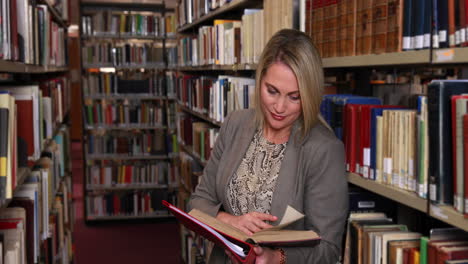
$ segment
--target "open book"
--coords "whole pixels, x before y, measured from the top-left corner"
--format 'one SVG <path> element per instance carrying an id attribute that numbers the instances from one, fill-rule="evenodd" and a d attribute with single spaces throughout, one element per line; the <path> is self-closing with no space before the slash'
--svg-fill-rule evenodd
<path id="1" fill-rule="evenodd" d="M 296 221 L 304 216 L 289 206 L 281 223 L 277 226 L 259 231 L 250 236 L 247 235 L 238 229 L 222 222 L 213 217 L 195 209 L 188 214 L 174 206 L 166 201 L 162 203 L 189 229 L 201 235 L 221 247 L 228 250 L 242 263 L 253 263 L 255 259 L 255 255 L 252 247 L 256 245 L 273 247 L 280 246 L 311 246 L 316 244 L 320 241 L 320 237 L 314 231 L 308 230 L 301 231 L 299 230 L 283 230 L 282 228 Z"/>

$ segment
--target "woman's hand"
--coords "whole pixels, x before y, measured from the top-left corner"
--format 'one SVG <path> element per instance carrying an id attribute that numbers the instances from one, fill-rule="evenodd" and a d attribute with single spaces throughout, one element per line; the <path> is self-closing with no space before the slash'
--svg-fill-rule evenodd
<path id="1" fill-rule="evenodd" d="M 219 212 L 216 217 L 219 220 L 223 222 L 231 225 L 237 228 L 242 231 L 249 236 L 256 232 L 260 231 L 260 230 L 272 227 L 271 225 L 264 222 L 265 221 L 276 221 L 277 217 L 272 215 L 263 213 L 255 212 L 251 212 L 240 216 L 236 216 L 229 214 L 225 212 Z"/>
<path id="2" fill-rule="evenodd" d="M 280 263 L 281 257 L 281 252 L 277 250 L 270 249 L 270 248 L 255 246 L 254 249 L 255 254 L 257 255 L 255 263 L 258 264 L 273 264 Z"/>
<path id="3" fill-rule="evenodd" d="M 255 263 L 258 264 L 273 264 L 280 263 L 281 257 L 281 252 L 269 248 L 265 248 L 257 246 L 255 246 L 254 249 L 254 253 L 256 254 L 256 258 Z M 226 250 L 225 251 L 226 255 L 230 258 L 232 263 L 235 264 L 240 264 L 230 251 Z"/>

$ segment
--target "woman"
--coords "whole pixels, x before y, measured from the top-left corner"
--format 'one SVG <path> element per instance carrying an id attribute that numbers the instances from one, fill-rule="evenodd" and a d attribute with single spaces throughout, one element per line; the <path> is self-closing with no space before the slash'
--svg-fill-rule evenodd
<path id="1" fill-rule="evenodd" d="M 249 234 L 267 228 L 280 222 L 288 204 L 303 213 L 305 218 L 289 226 L 288 229 L 305 230 L 315 230 L 322 238 L 320 244 L 314 247 L 268 248 L 255 247 L 256 263 L 336 263 L 341 253 L 341 242 L 348 205 L 343 144 L 336 138 L 319 114 L 324 79 L 320 58 L 309 37 L 301 32 L 293 30 L 281 30 L 273 36 L 264 49 L 256 73 L 255 109 L 242 110 L 232 113 L 224 122 L 201 180 L 190 200 L 190 207 L 199 209 Z M 221 249 L 215 248 L 210 258 L 210 263 L 226 263 L 227 257 Z"/>

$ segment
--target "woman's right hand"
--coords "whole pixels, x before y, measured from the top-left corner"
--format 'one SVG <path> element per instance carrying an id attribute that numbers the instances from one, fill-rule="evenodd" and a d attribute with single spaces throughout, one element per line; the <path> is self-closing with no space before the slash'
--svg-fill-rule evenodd
<path id="1" fill-rule="evenodd" d="M 225 212 L 219 212 L 216 217 L 219 220 L 223 222 L 231 225 L 237 228 L 242 231 L 249 236 L 256 232 L 260 231 L 260 230 L 272 227 L 270 224 L 265 223 L 266 220 L 272 222 L 277 220 L 277 217 L 272 215 L 258 212 L 252 212 L 239 216 L 235 216 Z"/>

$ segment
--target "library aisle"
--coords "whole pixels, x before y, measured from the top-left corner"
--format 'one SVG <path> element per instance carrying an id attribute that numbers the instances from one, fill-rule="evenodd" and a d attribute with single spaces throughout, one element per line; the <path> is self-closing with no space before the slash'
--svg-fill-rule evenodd
<path id="1" fill-rule="evenodd" d="M 133 223 L 111 223 L 90 225 L 86 225 L 84 219 L 83 190 L 83 174 L 82 147 L 81 143 L 73 142 L 72 149 L 74 190 L 73 190 L 76 220 L 75 218 L 74 242 L 75 264 L 87 264 L 110 263 L 116 264 L 133 263 L 143 264 L 150 263 L 180 263 L 180 245 L 181 245 L 177 223 L 173 220 L 161 221 L 155 224 L 153 222 L 147 221 L 137 225 Z"/>

